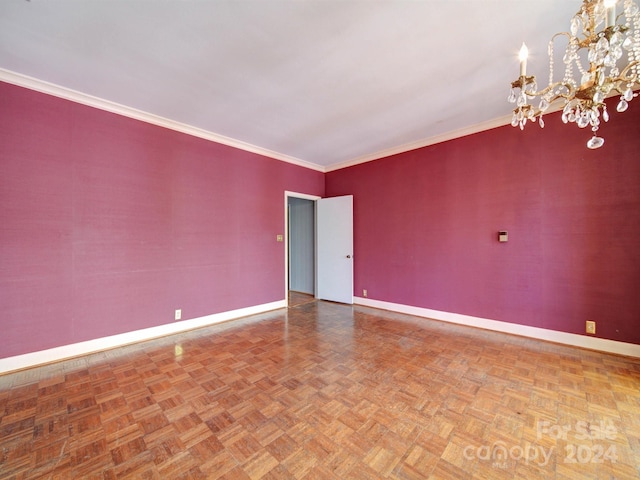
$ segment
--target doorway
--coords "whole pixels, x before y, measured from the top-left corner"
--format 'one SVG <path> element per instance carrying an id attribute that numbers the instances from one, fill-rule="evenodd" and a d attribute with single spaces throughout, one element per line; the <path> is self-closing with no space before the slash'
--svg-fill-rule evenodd
<path id="1" fill-rule="evenodd" d="M 286 277 L 285 283 L 287 304 L 291 306 L 302 304 L 315 299 L 316 283 L 316 267 L 315 238 L 316 232 L 315 203 L 320 197 L 291 192 L 285 192 L 286 226 L 286 253 L 285 257 L 286 265 L 285 269 Z"/>
<path id="2" fill-rule="evenodd" d="M 288 280 L 289 304 L 298 303 L 308 297 L 314 298 L 315 292 L 315 206 L 314 201 L 308 199 L 288 197 L 288 249 L 289 255 L 288 270 Z"/>
<path id="3" fill-rule="evenodd" d="M 285 282 L 287 305 L 291 307 L 291 295 L 295 293 L 296 303 L 311 301 L 315 298 L 349 304 L 353 304 L 353 195 L 324 198 L 285 191 Z"/>

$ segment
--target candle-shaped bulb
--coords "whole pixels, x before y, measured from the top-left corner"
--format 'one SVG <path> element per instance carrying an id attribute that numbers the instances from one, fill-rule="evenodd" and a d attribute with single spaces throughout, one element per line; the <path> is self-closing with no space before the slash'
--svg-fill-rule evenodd
<path id="1" fill-rule="evenodd" d="M 525 76 L 526 74 L 526 69 L 528 53 L 528 50 L 524 42 L 523 43 L 519 53 L 520 65 L 520 76 Z"/>
<path id="2" fill-rule="evenodd" d="M 604 6 L 606 10 L 606 27 L 611 27 L 615 25 L 616 11 L 616 0 L 604 0 Z"/>

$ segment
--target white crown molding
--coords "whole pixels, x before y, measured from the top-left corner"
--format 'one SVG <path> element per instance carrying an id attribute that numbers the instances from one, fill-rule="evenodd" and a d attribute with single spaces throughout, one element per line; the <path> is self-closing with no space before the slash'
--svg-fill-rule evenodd
<path id="1" fill-rule="evenodd" d="M 346 161 L 327 166 L 320 165 L 267 149 L 196 127 L 169 119 L 110 101 L 12 71 L 0 68 L 0 81 L 12 84 L 120 115 L 217 143 L 260 155 L 320 172 L 325 173 L 376 160 L 480 132 L 509 124 L 511 120 L 510 116 L 503 117 L 395 147 L 368 154 Z"/>
<path id="2" fill-rule="evenodd" d="M 202 317 L 176 322 L 82 342 L 0 359 L 0 375 L 15 371 L 21 370 L 112 349 L 169 335 L 175 334 L 224 322 L 287 307 L 285 299 L 275 302 L 209 315 Z"/>
<path id="3" fill-rule="evenodd" d="M 337 170 L 376 160 L 444 142 L 510 124 L 512 116 L 510 115 L 483 122 L 460 129 L 448 132 L 416 141 L 365 155 L 346 161 L 331 165 L 325 168 L 325 172 Z"/>
<path id="4" fill-rule="evenodd" d="M 12 84 L 106 111 L 151 124 L 235 148 L 324 173 L 326 169 L 319 165 L 253 145 L 245 142 L 211 132 L 203 129 L 178 122 L 130 107 L 31 77 L 4 69 L 0 68 L 0 81 Z"/>
<path id="5" fill-rule="evenodd" d="M 587 349 L 640 358 L 640 345 L 594 337 L 575 334 L 535 327 L 453 313 L 369 299 L 370 298 L 354 297 L 354 304 L 385 310 L 467 326 L 500 332 Z"/>
<path id="6" fill-rule="evenodd" d="M 328 166 L 324 166 L 276 152 L 196 127 L 182 123 L 71 89 L 12 71 L 0 68 L 0 81 L 12 84 L 113 113 L 137 120 L 235 148 L 324 173 L 371 161 L 476 133 L 510 123 L 511 117 L 504 117 L 414 142 L 372 153 L 350 160 Z"/>
<path id="7" fill-rule="evenodd" d="M 452 131 L 395 147 L 364 155 L 360 157 L 331 165 L 325 168 L 325 173 L 376 160 L 444 142 L 455 139 L 508 125 L 511 125 L 513 113 L 504 116 Z M 563 111 L 563 104 L 556 100 L 545 113 L 547 115 L 558 112 Z M 610 93 L 607 97 L 607 99 L 618 95 Z M 640 91 L 639 87 L 633 91 Z"/>
<path id="8" fill-rule="evenodd" d="M 202 129 L 175 121 L 136 109 L 18 73 L 0 67 L 0 81 L 12 84 L 127 117 L 228 146 L 323 173 L 329 172 L 373 161 L 451 140 L 511 124 L 511 114 L 466 127 L 405 144 L 371 153 L 352 159 L 326 166 L 313 163 Z M 562 110 L 561 106 L 554 105 L 547 113 L 551 113 Z"/>

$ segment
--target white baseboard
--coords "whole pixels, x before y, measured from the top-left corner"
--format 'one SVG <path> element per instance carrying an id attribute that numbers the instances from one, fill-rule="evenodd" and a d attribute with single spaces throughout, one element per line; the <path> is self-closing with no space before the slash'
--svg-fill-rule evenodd
<path id="1" fill-rule="evenodd" d="M 354 304 L 422 317 L 463 325 L 543 340 L 588 349 L 634 357 L 640 357 L 640 345 L 564 332 L 494 320 L 406 305 L 374 300 L 368 298 L 354 297 Z"/>
<path id="2" fill-rule="evenodd" d="M 164 336 L 183 332 L 219 323 L 286 307 L 286 299 L 274 302 L 220 313 L 101 338 L 0 359 L 0 375 L 15 371 L 115 348 Z M 358 297 L 354 297 L 354 304 L 452 323 L 501 332 L 588 349 L 640 358 L 640 345 L 528 326 L 464 315 Z"/>
<path id="3" fill-rule="evenodd" d="M 33 367 L 58 361 L 111 349 L 164 336 L 183 332 L 247 316 L 287 307 L 286 299 L 274 302 L 210 315 L 202 317 L 181 321 L 101 338 L 29 353 L 6 358 L 0 359 L 0 374 Z"/>

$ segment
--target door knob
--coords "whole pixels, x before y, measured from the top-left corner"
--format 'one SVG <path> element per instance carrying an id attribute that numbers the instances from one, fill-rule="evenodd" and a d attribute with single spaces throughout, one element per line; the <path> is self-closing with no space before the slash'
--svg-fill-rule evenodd
<path id="1" fill-rule="evenodd" d="M 347 255 L 346 258 L 351 258 L 351 255 Z"/>

